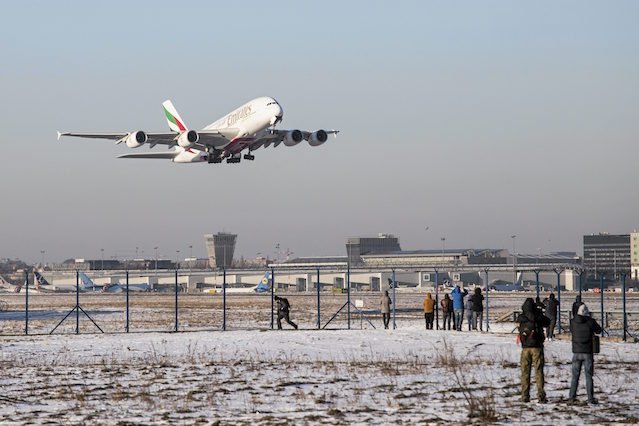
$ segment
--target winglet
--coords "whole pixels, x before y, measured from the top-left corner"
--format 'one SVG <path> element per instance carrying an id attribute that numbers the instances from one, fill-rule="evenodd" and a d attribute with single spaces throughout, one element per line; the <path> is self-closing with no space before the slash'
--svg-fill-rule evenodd
<path id="1" fill-rule="evenodd" d="M 187 128 L 177 111 L 170 100 L 167 100 L 162 103 L 164 111 L 169 127 L 172 131 L 180 133 L 186 131 Z"/>
<path id="2" fill-rule="evenodd" d="M 62 133 L 59 131 L 57 131 L 57 140 L 59 141 L 61 137 Z"/>

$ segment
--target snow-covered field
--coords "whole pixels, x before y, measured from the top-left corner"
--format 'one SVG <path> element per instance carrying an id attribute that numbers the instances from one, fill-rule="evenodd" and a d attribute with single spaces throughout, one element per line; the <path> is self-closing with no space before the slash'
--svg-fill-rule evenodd
<path id="1" fill-rule="evenodd" d="M 599 406 L 568 405 L 561 400 L 567 396 L 570 377 L 571 342 L 561 339 L 546 343 L 546 388 L 549 404 L 519 403 L 519 349 L 512 334 L 500 333 L 496 324 L 493 333 L 426 331 L 420 321 L 404 321 L 397 330 L 364 330 L 205 331 L 178 333 L 84 334 L 78 335 L 0 336 L 1 370 L 0 423 L 122 424 L 207 424 L 211 423 L 230 424 L 339 424 L 458 423 L 490 421 L 508 423 L 562 424 L 639 423 L 639 396 L 636 383 L 639 371 L 639 345 L 603 339 L 602 354 L 596 356 L 595 383 Z M 585 402 L 585 384 L 580 383 L 579 398 Z M 510 331 L 506 323 L 501 331 Z"/>

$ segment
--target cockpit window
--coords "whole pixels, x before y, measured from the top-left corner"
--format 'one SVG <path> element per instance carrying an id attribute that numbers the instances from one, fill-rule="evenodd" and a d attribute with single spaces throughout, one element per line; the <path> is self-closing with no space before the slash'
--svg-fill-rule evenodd
<path id="1" fill-rule="evenodd" d="M 272 102 L 267 103 L 267 106 L 271 105 L 275 105 L 278 103 L 274 101 Z"/>

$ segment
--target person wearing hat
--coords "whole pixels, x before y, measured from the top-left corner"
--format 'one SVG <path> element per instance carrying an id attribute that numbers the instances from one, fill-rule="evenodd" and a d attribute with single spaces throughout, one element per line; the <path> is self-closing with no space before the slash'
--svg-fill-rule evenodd
<path id="1" fill-rule="evenodd" d="M 590 316 L 590 312 L 588 308 L 585 304 L 581 304 L 578 309 L 576 317 L 571 321 L 572 339 L 572 350 L 573 354 L 572 363 L 572 378 L 568 401 L 573 402 L 576 400 L 577 388 L 579 381 L 582 365 L 583 365 L 585 374 L 588 403 L 593 404 L 599 403 L 594 396 L 593 374 L 594 368 L 593 343 L 593 336 L 602 332 L 600 325 Z"/>

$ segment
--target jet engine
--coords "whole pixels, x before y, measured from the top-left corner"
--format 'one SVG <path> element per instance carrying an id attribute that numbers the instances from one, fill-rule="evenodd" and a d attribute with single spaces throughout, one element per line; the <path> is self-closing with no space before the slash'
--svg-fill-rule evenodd
<path id="1" fill-rule="evenodd" d="M 194 130 L 190 130 L 180 134 L 177 140 L 179 146 L 186 149 L 191 147 L 194 143 L 198 142 L 199 138 L 199 134 Z"/>
<path id="2" fill-rule="evenodd" d="M 312 133 L 311 133 L 308 139 L 308 141 L 309 145 L 314 147 L 318 146 L 322 144 L 327 140 L 328 136 L 326 131 L 322 130 L 318 130 Z"/>
<path id="3" fill-rule="evenodd" d="M 135 131 L 137 132 L 130 133 L 126 138 L 126 145 L 130 148 L 136 148 L 142 146 L 147 140 L 147 136 L 145 132 L 143 131 Z"/>
<path id="4" fill-rule="evenodd" d="M 292 130 L 287 133 L 283 141 L 285 145 L 290 147 L 293 146 L 297 145 L 299 143 L 303 140 L 303 135 L 301 131 L 299 130 Z"/>

